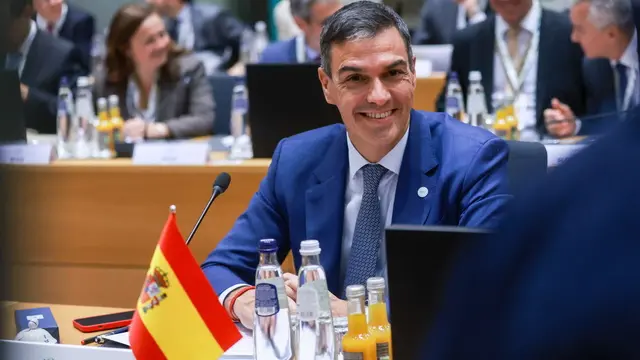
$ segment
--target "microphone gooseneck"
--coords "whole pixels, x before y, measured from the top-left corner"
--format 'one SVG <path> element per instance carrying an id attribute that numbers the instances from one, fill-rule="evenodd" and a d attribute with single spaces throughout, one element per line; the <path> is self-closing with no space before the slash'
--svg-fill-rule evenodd
<path id="1" fill-rule="evenodd" d="M 213 190 L 211 195 L 204 209 L 191 232 L 186 241 L 186 245 L 189 245 L 200 225 L 203 219 L 207 213 L 214 200 L 220 195 L 226 191 L 230 184 L 231 178 L 229 174 L 224 171 L 217 176 L 213 185 Z"/>

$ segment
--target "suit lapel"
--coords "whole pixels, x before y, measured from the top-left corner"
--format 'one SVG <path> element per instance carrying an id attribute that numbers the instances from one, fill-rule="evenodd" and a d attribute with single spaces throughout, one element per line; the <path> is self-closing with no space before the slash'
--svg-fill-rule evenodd
<path id="1" fill-rule="evenodd" d="M 554 50 L 555 27 L 553 22 L 549 21 L 546 10 L 542 10 L 541 14 L 540 25 L 539 47 L 538 52 L 538 62 L 536 82 L 536 118 L 538 122 L 542 121 L 542 117 L 545 106 L 551 104 L 544 104 L 543 99 L 551 98 L 546 94 L 550 91 L 546 88 L 548 76 L 544 75 L 549 73 L 549 69 L 554 69 L 554 57 L 556 56 Z"/>
<path id="2" fill-rule="evenodd" d="M 493 111 L 492 107 L 491 94 L 493 94 L 494 86 L 494 69 L 495 47 L 495 17 L 491 16 L 480 26 L 479 35 L 474 43 L 473 49 L 470 54 L 477 58 L 477 66 L 475 69 L 473 66 L 471 70 L 479 70 L 482 75 L 482 84 L 484 88 L 485 96 L 485 100 L 490 113 Z"/>
<path id="3" fill-rule="evenodd" d="M 402 162 L 396 191 L 392 224 L 423 225 L 427 220 L 434 203 L 437 199 L 436 179 L 435 172 L 438 164 L 432 144 L 430 126 L 423 114 L 412 109 L 408 139 Z M 422 197 L 418 195 L 419 188 L 423 194 L 426 187 L 427 196 Z"/>
<path id="4" fill-rule="evenodd" d="M 339 289 L 340 281 L 340 263 L 344 214 L 345 185 L 347 177 L 348 163 L 346 132 L 342 132 L 333 142 L 319 165 L 313 172 L 316 182 L 306 192 L 305 206 L 306 218 L 306 239 L 317 239 L 322 249 L 321 258 L 322 265 L 327 269 L 327 280 L 329 289 L 334 292 Z M 332 258 L 332 262 L 327 261 Z"/>
<path id="5" fill-rule="evenodd" d="M 46 66 L 42 63 L 46 60 L 46 56 L 42 56 L 39 50 L 45 50 L 44 53 L 46 53 L 47 48 L 42 48 L 47 44 L 42 42 L 40 31 L 38 31 L 29 49 L 21 75 L 21 82 L 31 86 L 33 84 L 37 84 L 41 73 Z"/>
<path id="6" fill-rule="evenodd" d="M 172 82 L 164 81 L 159 81 L 157 91 L 158 92 L 156 102 L 156 111 L 155 118 L 157 122 L 162 122 L 173 117 L 175 110 L 177 99 L 177 94 L 176 87 L 181 85 Z"/>

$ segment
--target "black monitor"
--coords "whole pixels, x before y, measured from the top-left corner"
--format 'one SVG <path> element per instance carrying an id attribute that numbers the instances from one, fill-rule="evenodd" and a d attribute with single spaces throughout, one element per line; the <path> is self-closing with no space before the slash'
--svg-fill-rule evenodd
<path id="1" fill-rule="evenodd" d="M 271 158 L 279 141 L 287 137 L 310 130 L 329 125 L 342 122 L 337 107 L 326 102 L 318 76 L 318 64 L 248 64 L 246 70 L 246 83 L 249 99 L 248 121 L 250 126 L 254 158 Z"/>
<path id="2" fill-rule="evenodd" d="M 390 316 L 392 336 L 393 359 L 418 359 L 423 351 L 427 339 L 443 300 L 445 284 L 449 277 L 452 266 L 463 247 L 477 241 L 484 241 L 491 233 L 484 230 L 459 227 L 437 226 L 406 226 L 392 225 L 386 229 L 386 239 L 387 275 Z"/>
<path id="3" fill-rule="evenodd" d="M 20 91 L 20 81 L 17 71 L 0 70 L 0 109 L 3 109 L 0 113 L 0 143 L 18 143 L 26 141 L 26 130 L 24 106 Z"/>

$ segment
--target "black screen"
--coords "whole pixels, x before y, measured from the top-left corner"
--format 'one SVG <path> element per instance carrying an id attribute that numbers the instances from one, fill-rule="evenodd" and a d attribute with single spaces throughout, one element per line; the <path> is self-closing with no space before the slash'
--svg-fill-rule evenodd
<path id="1" fill-rule="evenodd" d="M 74 320 L 79 324 L 83 326 L 89 326 L 98 324 L 102 324 L 109 323 L 126 320 L 131 320 L 133 316 L 134 312 L 133 310 L 119 313 L 108 314 L 92 317 L 78 319 Z"/>

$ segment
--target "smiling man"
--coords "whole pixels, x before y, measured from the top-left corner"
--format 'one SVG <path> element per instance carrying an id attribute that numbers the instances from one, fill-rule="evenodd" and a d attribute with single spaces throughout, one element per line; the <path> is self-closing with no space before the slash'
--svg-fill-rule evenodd
<path id="1" fill-rule="evenodd" d="M 328 289 L 332 294 L 332 310 L 336 316 L 346 316 L 346 302 L 341 299 L 347 284 L 365 284 L 368 277 L 386 275 L 383 229 L 389 224 L 442 225 L 491 228 L 499 223 L 509 199 L 506 170 L 508 150 L 505 142 L 482 129 L 466 125 L 442 113 L 425 113 L 412 110 L 416 79 L 409 32 L 401 18 L 387 6 L 367 1 L 359 1 L 346 6 L 327 19 L 321 35 L 322 64 L 318 71 L 327 102 L 337 105 L 344 123 L 314 130 L 282 140 L 275 151 L 270 168 L 248 208 L 202 266 L 206 275 L 232 317 L 251 328 L 254 311 L 254 291 L 245 287 L 253 283 L 258 260 L 258 241 L 263 238 L 272 238 L 278 241 L 280 262 L 292 250 L 296 269 L 300 266 L 299 250 L 302 239 L 318 239 L 322 250 L 321 262 L 327 274 Z M 287 274 L 287 293 L 295 301 L 297 283 L 295 275 Z"/>

